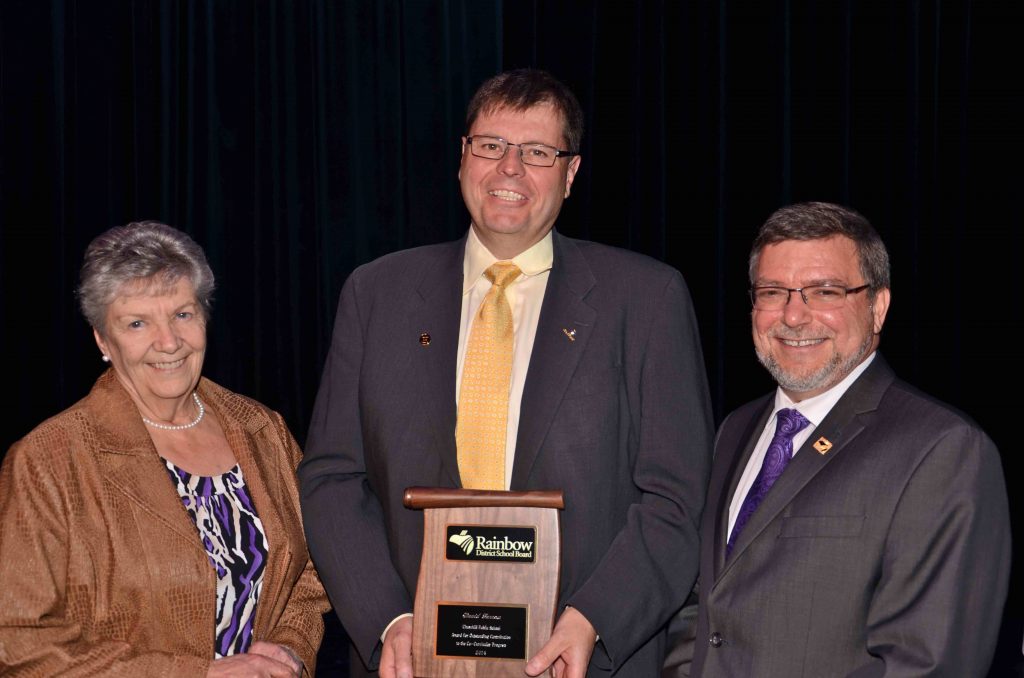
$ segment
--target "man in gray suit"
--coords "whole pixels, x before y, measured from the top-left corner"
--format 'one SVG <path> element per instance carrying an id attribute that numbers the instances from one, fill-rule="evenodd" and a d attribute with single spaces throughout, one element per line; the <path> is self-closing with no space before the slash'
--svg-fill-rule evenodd
<path id="1" fill-rule="evenodd" d="M 876 350 L 891 299 L 888 254 L 878 234 L 862 216 L 837 204 L 809 203 L 779 209 L 761 227 L 750 256 L 753 338 L 758 358 L 779 384 L 777 390 L 736 410 L 720 425 L 701 533 L 701 567 L 696 630 L 681 666 L 667 666 L 666 675 L 777 678 L 840 676 L 984 676 L 994 652 L 1009 577 L 1010 535 L 1007 499 L 998 451 L 983 431 L 963 414 L 900 381 Z M 692 671 L 686 671 L 687 652 L 692 652 Z"/>
<path id="2" fill-rule="evenodd" d="M 514 335 L 510 372 L 502 391 L 503 462 L 496 489 L 564 491 L 559 617 L 549 642 L 528 662 L 527 673 L 538 675 L 552 666 L 556 676 L 610 675 L 648 678 L 660 669 L 665 647 L 664 623 L 684 600 L 696 577 L 699 519 L 709 470 L 712 430 L 704 364 L 689 294 L 680 273 L 644 256 L 559 235 L 552 229 L 578 170 L 583 115 L 574 96 L 563 84 L 539 70 L 505 72 L 483 84 L 469 104 L 459 177 L 472 227 L 460 241 L 394 253 L 358 268 L 344 285 L 300 475 L 305 523 L 311 552 L 337 612 L 364 663 L 384 676 L 411 676 L 411 614 L 423 540 L 421 514 L 402 507 L 403 491 L 410 486 L 463 487 L 477 471 L 464 465 L 463 446 L 465 375 L 473 358 L 466 346 L 489 301 L 505 297 Z M 493 270 L 508 270 L 509 263 L 516 265 L 511 284 Z"/>

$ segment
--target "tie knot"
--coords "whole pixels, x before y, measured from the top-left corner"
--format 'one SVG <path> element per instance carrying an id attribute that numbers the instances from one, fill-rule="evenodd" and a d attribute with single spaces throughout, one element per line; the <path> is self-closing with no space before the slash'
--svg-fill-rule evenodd
<path id="1" fill-rule="evenodd" d="M 484 273 L 485 277 L 492 282 L 493 286 L 503 289 L 513 281 L 521 274 L 521 270 L 514 263 L 506 261 L 504 262 L 499 261 L 490 266 Z"/>
<path id="2" fill-rule="evenodd" d="M 776 435 L 782 435 L 790 439 L 806 427 L 810 423 L 797 409 L 787 408 L 783 408 L 777 412 L 777 424 Z"/>

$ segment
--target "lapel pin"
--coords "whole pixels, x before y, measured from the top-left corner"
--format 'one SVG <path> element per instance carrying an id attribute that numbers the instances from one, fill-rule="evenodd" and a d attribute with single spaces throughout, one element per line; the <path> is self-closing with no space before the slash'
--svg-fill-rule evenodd
<path id="1" fill-rule="evenodd" d="M 429 345 L 431 341 L 431 337 L 429 333 L 424 332 L 420 334 L 419 339 L 420 344 L 425 347 Z"/>
<path id="2" fill-rule="evenodd" d="M 569 330 L 563 327 L 562 331 L 567 337 L 571 341 L 575 341 L 576 329 Z"/>
<path id="3" fill-rule="evenodd" d="M 824 437 L 821 437 L 817 440 L 813 444 L 814 449 L 824 456 L 827 452 L 831 449 L 833 445 L 831 441 Z"/>

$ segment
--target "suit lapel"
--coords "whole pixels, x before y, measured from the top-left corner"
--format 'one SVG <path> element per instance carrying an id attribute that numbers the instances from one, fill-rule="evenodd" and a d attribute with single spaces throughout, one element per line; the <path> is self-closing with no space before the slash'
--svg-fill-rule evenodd
<path id="1" fill-rule="evenodd" d="M 429 334 L 429 344 L 414 348 L 414 364 L 418 367 L 410 372 L 422 376 L 417 386 L 416 406 L 425 408 L 432 423 L 430 433 L 434 439 L 434 446 L 441 456 L 444 468 L 453 486 L 460 487 L 455 439 L 456 417 L 456 374 L 462 300 L 464 239 L 449 243 L 435 264 L 428 268 L 417 286 L 418 306 L 411 311 L 412 332 Z"/>
<path id="2" fill-rule="evenodd" d="M 178 535 L 195 548 L 205 553 L 194 526 L 182 504 L 163 462 L 159 456 L 131 398 L 120 384 L 112 369 L 100 377 L 90 394 L 89 407 L 97 424 L 96 458 L 107 486 L 124 495 L 140 510 Z"/>
<path id="3" fill-rule="evenodd" d="M 220 413 L 222 401 L 208 390 L 203 390 L 202 395 L 218 415 L 226 439 L 242 472 L 245 484 L 257 514 L 263 526 L 269 549 L 269 554 L 262 584 L 261 604 L 257 607 L 255 625 L 258 634 L 269 627 L 270 620 L 280 616 L 280 608 L 288 598 L 282 594 L 292 558 L 292 552 L 279 509 L 275 502 L 276 494 L 270 491 L 275 478 L 280 478 L 291 472 L 290 468 L 284 469 L 275 467 L 284 460 L 284 456 L 273 453 L 259 454 L 254 436 L 268 423 L 263 417 L 247 417 L 237 405 L 232 418 Z"/>
<path id="4" fill-rule="evenodd" d="M 720 575 L 724 576 L 752 542 L 764 531 L 793 500 L 796 495 L 827 465 L 843 453 L 864 427 L 863 415 L 876 409 L 883 394 L 895 376 L 880 355 L 876 355 L 872 365 L 853 383 L 803 445 L 740 533 L 729 559 L 725 561 Z M 827 438 L 834 445 L 826 454 L 819 454 L 812 444 L 821 437 Z M 743 471 L 740 465 L 734 472 L 734 477 Z"/>
<path id="5" fill-rule="evenodd" d="M 714 573 L 719 573 L 724 565 L 726 545 L 728 541 L 729 517 L 729 509 L 740 478 L 749 460 L 761 432 L 772 409 L 773 400 L 769 395 L 760 407 L 755 405 L 750 409 L 754 413 L 745 425 L 741 422 L 737 422 L 738 435 L 726 440 L 721 440 L 723 450 L 730 450 L 726 454 L 732 454 L 731 459 L 722 459 L 726 469 L 724 477 L 712 479 L 711 486 L 719 488 L 715 501 L 713 515 L 717 517 L 714 532 Z"/>
<path id="6" fill-rule="evenodd" d="M 152 519 L 163 524 L 193 547 L 205 553 L 194 524 L 190 520 L 175 490 L 166 468 L 154 449 L 150 450 L 115 450 L 111 448 L 101 448 L 99 452 L 99 464 L 105 471 L 105 477 L 111 487 L 123 494 Z"/>
<path id="7" fill-rule="evenodd" d="M 597 317 L 597 311 L 585 302 L 585 297 L 596 282 L 590 267 L 573 241 L 553 233 L 554 260 L 545 292 L 521 403 L 515 457 L 510 488 L 514 490 L 525 488 L 533 465 L 559 404 L 585 350 Z M 574 330 L 575 334 L 571 338 L 565 334 Z"/>

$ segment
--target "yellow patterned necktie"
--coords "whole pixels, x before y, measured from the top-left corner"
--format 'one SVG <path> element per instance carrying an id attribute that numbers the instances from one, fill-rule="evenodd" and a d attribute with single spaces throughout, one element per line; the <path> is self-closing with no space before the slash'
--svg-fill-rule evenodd
<path id="1" fill-rule="evenodd" d="M 504 290 L 522 273 L 512 262 L 497 262 L 485 271 L 484 275 L 493 284 L 483 300 L 473 322 L 465 356 L 458 406 L 456 433 L 458 464 L 463 488 L 505 490 L 505 461 L 506 433 L 513 350 L 513 316 Z"/>

